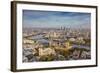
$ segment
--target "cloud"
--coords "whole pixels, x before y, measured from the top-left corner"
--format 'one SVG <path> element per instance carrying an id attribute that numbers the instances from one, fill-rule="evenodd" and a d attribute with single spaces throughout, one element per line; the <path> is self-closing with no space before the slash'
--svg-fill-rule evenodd
<path id="1" fill-rule="evenodd" d="M 61 27 L 70 27 L 75 28 L 73 27 L 78 28 L 76 27 L 81 26 L 85 28 L 85 27 L 88 28 L 89 28 L 91 23 L 90 24 L 91 20 L 91 14 L 90 13 L 86 13 L 72 12 L 64 12 L 50 11 L 44 11 L 30 10 L 23 10 L 23 26 L 26 27 L 52 27 L 50 28 L 57 27 L 55 28 L 63 26 Z"/>

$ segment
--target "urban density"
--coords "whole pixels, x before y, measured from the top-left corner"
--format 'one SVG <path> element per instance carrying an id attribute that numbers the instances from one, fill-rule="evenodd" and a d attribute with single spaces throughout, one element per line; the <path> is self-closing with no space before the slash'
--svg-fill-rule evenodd
<path id="1" fill-rule="evenodd" d="M 80 60 L 91 59 L 91 36 L 90 29 L 75 29 L 69 28 L 62 27 L 58 28 L 23 28 L 23 44 L 22 42 L 23 46 L 23 62 L 33 62 L 38 61 L 36 62 L 41 61 L 56 61 L 73 60 Z"/>

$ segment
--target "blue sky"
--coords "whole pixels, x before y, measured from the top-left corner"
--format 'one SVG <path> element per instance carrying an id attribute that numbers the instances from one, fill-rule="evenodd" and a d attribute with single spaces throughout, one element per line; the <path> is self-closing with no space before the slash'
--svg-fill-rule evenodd
<path id="1" fill-rule="evenodd" d="M 45 28 L 58 28 L 63 27 L 70 28 L 68 27 L 73 28 L 90 28 L 91 22 L 91 14 L 90 13 L 86 13 L 72 12 L 67 12 L 53 11 L 45 11 L 31 10 L 23 10 L 23 27 L 30 27 Z"/>

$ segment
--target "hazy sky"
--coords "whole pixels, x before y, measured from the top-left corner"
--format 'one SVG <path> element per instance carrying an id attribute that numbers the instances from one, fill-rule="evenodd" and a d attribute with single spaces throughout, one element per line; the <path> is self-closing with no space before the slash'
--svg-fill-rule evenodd
<path id="1" fill-rule="evenodd" d="M 72 12 L 62 12 L 58 11 L 60 12 L 56 11 L 45 11 L 31 10 L 23 10 L 23 27 L 37 27 L 41 28 L 39 27 L 44 28 L 55 28 L 66 27 L 70 28 L 68 27 L 75 28 L 90 28 L 91 22 L 91 14 L 90 13 L 86 13 Z"/>

